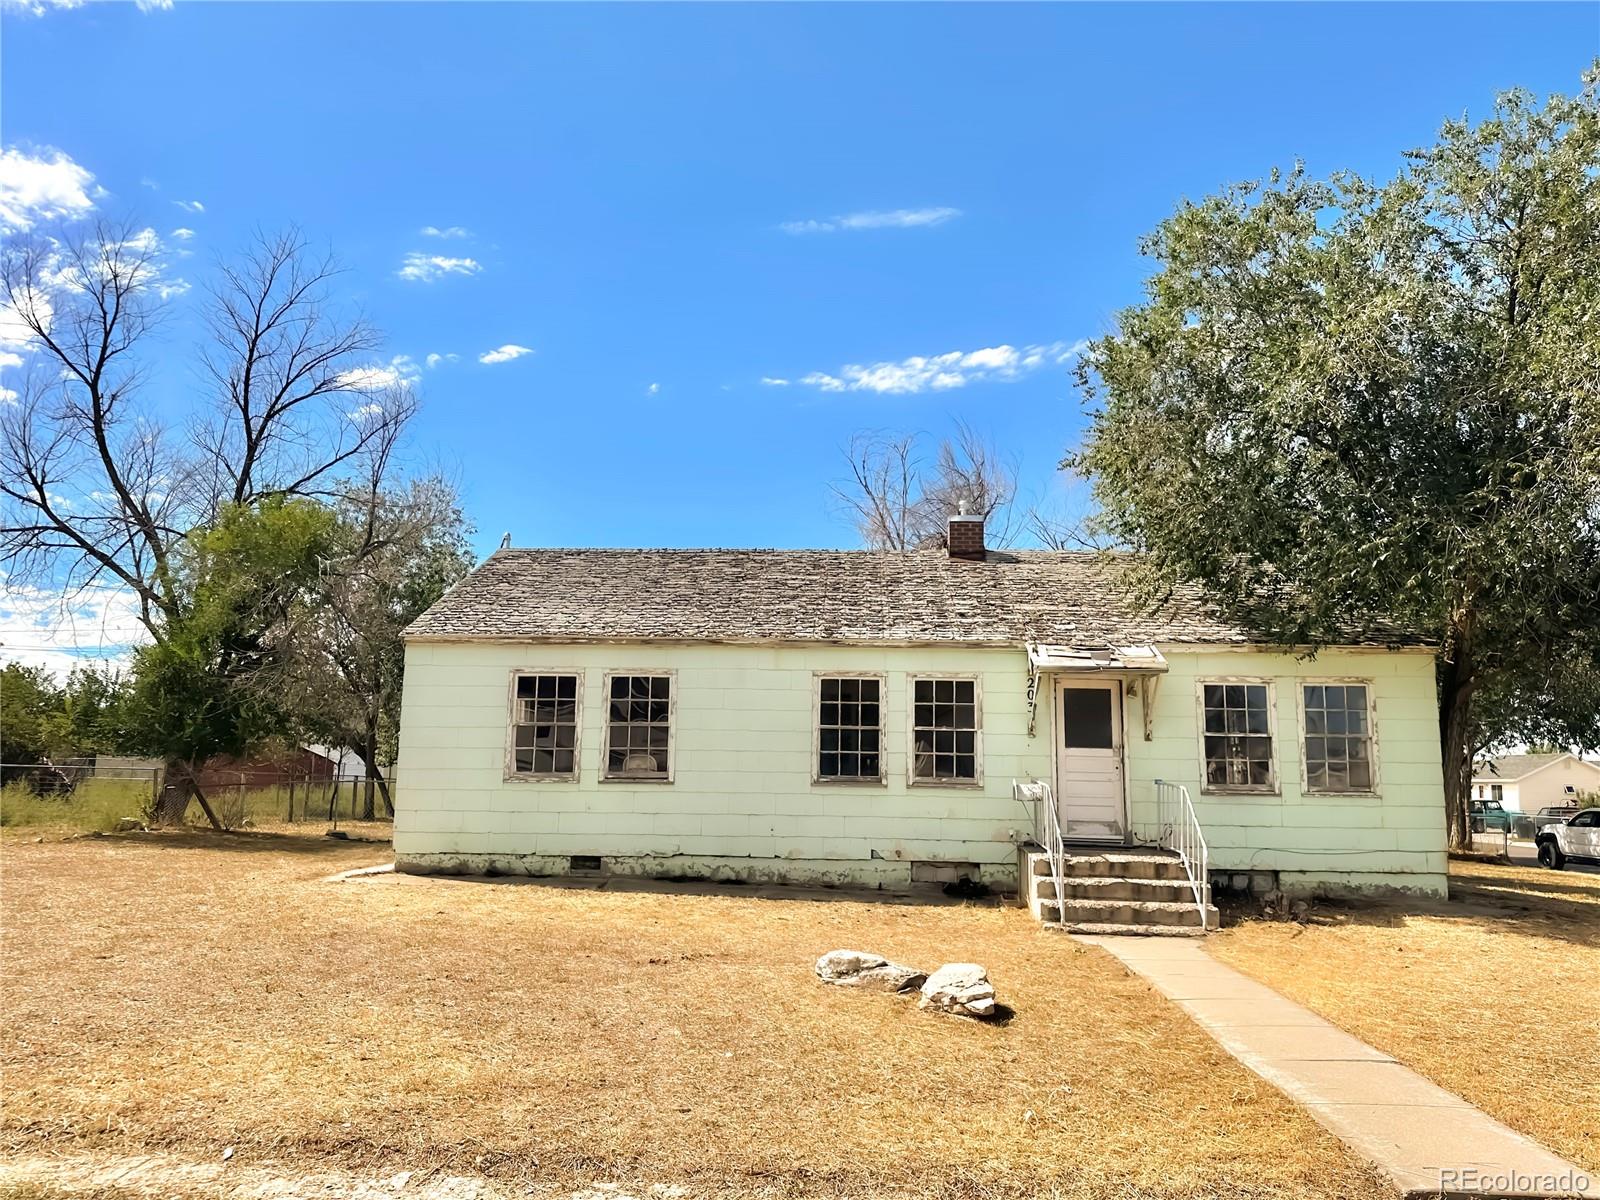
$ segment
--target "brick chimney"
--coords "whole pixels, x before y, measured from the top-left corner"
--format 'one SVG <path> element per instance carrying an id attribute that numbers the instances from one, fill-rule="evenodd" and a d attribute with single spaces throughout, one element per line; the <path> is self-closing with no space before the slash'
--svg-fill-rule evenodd
<path id="1" fill-rule="evenodd" d="M 986 556 L 984 529 L 984 517 L 980 515 L 968 515 L 963 504 L 961 512 L 948 517 L 947 545 L 950 558 L 983 562 Z"/>

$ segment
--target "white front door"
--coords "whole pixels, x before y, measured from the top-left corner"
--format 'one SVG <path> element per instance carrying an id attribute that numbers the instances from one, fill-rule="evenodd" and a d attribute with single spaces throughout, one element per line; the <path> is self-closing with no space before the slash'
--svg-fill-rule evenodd
<path id="1" fill-rule="evenodd" d="M 1123 841 L 1126 830 L 1122 757 L 1122 702 L 1120 681 L 1061 683 L 1056 691 L 1056 793 L 1063 835 L 1068 840 Z"/>

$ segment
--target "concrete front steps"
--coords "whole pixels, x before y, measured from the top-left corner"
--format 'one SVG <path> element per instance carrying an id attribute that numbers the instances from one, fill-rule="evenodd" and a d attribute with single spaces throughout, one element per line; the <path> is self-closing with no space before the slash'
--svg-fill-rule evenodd
<path id="1" fill-rule="evenodd" d="M 1146 848 L 1068 846 L 1064 864 L 1062 894 L 1059 898 L 1048 854 L 1034 845 L 1022 850 L 1025 901 L 1036 917 L 1050 927 L 1059 927 L 1064 914 L 1066 930 L 1077 933 L 1199 936 L 1219 923 L 1207 886 L 1204 924 L 1181 860 L 1169 851 Z"/>

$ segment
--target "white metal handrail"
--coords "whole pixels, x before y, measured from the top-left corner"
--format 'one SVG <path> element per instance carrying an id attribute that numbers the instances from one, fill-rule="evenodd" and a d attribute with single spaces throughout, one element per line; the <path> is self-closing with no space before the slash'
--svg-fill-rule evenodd
<path id="1" fill-rule="evenodd" d="M 1201 917 L 1201 929 L 1208 929 L 1207 900 L 1209 888 L 1209 858 L 1207 845 L 1186 786 L 1157 779 L 1155 783 L 1160 845 L 1176 853 L 1184 865 L 1193 896 Z"/>
<path id="2" fill-rule="evenodd" d="M 1058 924 L 1066 925 L 1065 893 L 1065 854 L 1063 833 L 1052 789 L 1048 783 L 1037 779 L 1031 779 L 1024 784 L 1013 779 L 1013 797 L 1026 805 L 1032 804 L 1032 822 L 1033 840 L 1045 850 L 1049 858 L 1054 886 Z M 1030 889 L 1033 885 L 1031 878 L 1026 883 Z"/>

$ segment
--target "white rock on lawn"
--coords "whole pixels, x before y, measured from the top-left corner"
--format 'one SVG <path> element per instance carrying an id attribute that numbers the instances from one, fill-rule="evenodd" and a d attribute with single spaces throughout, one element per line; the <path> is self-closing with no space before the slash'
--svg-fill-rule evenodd
<path id="1" fill-rule="evenodd" d="M 953 963 L 942 966 L 925 980 L 922 986 L 919 1007 L 965 1016 L 978 1017 L 992 1016 L 995 1010 L 995 992 L 983 966 L 970 963 Z"/>
<path id="2" fill-rule="evenodd" d="M 835 950 L 821 956 L 815 966 L 816 974 L 822 981 L 836 985 L 858 987 L 870 990 L 895 993 L 909 991 L 919 986 L 927 977 L 926 973 L 911 967 L 889 961 L 881 956 L 854 950 Z"/>

